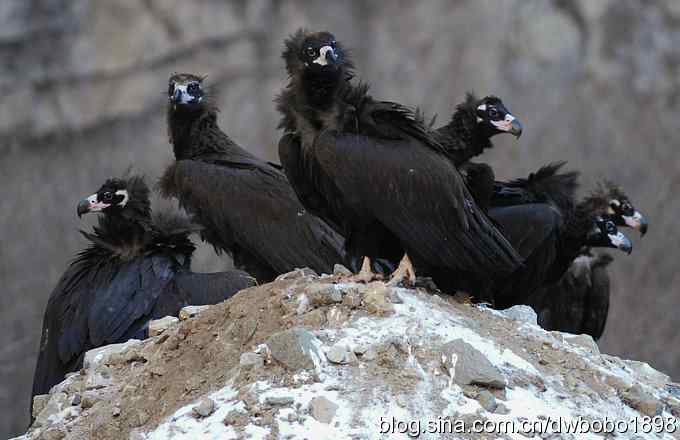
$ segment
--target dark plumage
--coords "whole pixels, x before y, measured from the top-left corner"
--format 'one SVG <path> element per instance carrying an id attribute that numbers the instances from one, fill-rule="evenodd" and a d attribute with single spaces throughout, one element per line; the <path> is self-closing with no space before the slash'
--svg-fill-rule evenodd
<path id="1" fill-rule="evenodd" d="M 590 248 L 583 248 L 571 263 L 569 268 L 557 282 L 543 286 L 530 295 L 527 301 L 537 312 L 540 325 L 547 329 L 576 333 L 587 333 L 597 340 L 603 333 L 607 318 L 610 292 L 610 285 L 607 267 L 614 259 L 606 254 L 594 255 Z M 610 183 L 603 183 L 588 197 L 587 202 L 591 208 L 607 212 L 603 217 L 619 225 L 638 229 L 642 235 L 647 230 L 647 223 L 643 215 L 634 208 L 630 200 L 620 188 Z"/>
<path id="2" fill-rule="evenodd" d="M 280 142 L 279 151 L 284 169 L 305 206 L 339 228 L 347 238 L 347 249 L 353 262 L 364 256 L 394 260 L 406 252 L 419 267 L 464 271 L 478 277 L 495 277 L 513 272 L 522 263 L 517 253 L 474 202 L 454 164 L 446 159 L 446 150 L 409 109 L 397 103 L 375 100 L 368 94 L 366 85 L 352 86 L 349 81 L 352 65 L 341 45 L 328 32 L 312 33 L 300 30 L 286 41 L 284 54 L 290 82 L 278 99 L 278 108 L 283 114 L 282 127 L 288 132 Z"/>
<path id="3" fill-rule="evenodd" d="M 81 232 L 91 242 L 70 265 L 50 295 L 45 311 L 39 355 L 35 372 L 32 395 L 46 394 L 52 386 L 64 379 L 65 374 L 80 369 L 85 351 L 107 344 L 123 342 L 129 339 L 146 337 L 148 321 L 168 315 L 176 315 L 181 307 L 188 305 L 214 304 L 223 301 L 238 291 L 254 285 L 253 278 L 240 270 L 211 274 L 190 273 L 189 265 L 194 247 L 188 237 L 191 228 L 187 221 L 168 213 L 151 218 L 148 188 L 140 176 L 126 179 L 112 179 L 107 181 L 97 193 L 83 200 L 78 206 L 78 215 L 90 212 L 102 212 L 94 232 Z"/>
<path id="4" fill-rule="evenodd" d="M 584 246 L 619 248 L 630 253 L 632 243 L 617 229 L 613 220 L 607 217 L 607 201 L 593 194 L 576 204 L 574 200 L 574 192 L 577 186 L 577 173 L 557 173 L 563 164 L 554 164 L 543 168 L 526 179 L 518 179 L 506 184 L 512 192 L 514 203 L 490 208 L 488 215 L 497 222 L 511 242 L 525 259 L 525 266 L 510 277 L 494 287 L 494 296 L 497 307 L 504 308 L 512 305 L 525 303 L 527 297 L 543 285 L 558 281 Z"/>
<path id="5" fill-rule="evenodd" d="M 320 273 L 331 273 L 335 263 L 343 262 L 343 238 L 326 223 L 305 211 L 279 167 L 259 159 L 240 147 L 221 130 L 217 123 L 217 111 L 211 103 L 202 86 L 202 78 L 191 74 L 177 74 L 170 77 L 169 90 L 168 127 L 176 161 L 167 168 L 159 183 L 164 196 L 177 198 L 181 206 L 191 213 L 194 221 L 203 226 L 202 238 L 212 244 L 218 252 L 225 251 L 233 257 L 236 266 L 252 274 L 261 282 L 270 281 L 278 275 L 302 267 L 309 267 Z"/>
<path id="6" fill-rule="evenodd" d="M 477 111 L 482 102 L 469 93 L 465 102 L 459 105 L 449 124 L 434 131 L 439 140 L 447 149 L 449 159 L 456 163 L 464 174 L 469 188 L 479 206 L 488 211 L 491 217 L 500 224 L 513 225 L 508 231 L 510 240 L 523 257 L 530 257 L 524 269 L 511 278 L 520 285 L 529 286 L 540 284 L 542 279 L 554 277 L 566 266 L 563 262 L 551 266 L 534 264 L 542 259 L 559 261 L 560 257 L 574 252 L 558 252 L 551 237 L 574 212 L 578 172 L 557 173 L 564 163 L 556 163 L 543 167 L 525 179 L 518 179 L 508 182 L 494 182 L 494 170 L 488 165 L 469 162 L 471 158 L 492 147 L 490 136 L 496 133 L 488 121 L 488 105 L 483 108 L 487 113 Z M 540 286 L 526 301 L 537 310 L 540 324 L 550 329 L 592 334 L 597 340 L 601 335 L 606 321 L 609 298 L 609 280 L 606 267 L 613 259 L 607 255 L 595 257 L 585 247 L 558 281 Z M 608 182 L 600 185 L 584 204 L 583 208 L 602 214 L 617 225 L 633 227 L 643 235 L 647 229 L 647 220 L 634 209 L 628 198 L 619 187 Z M 461 280 L 441 272 L 434 277 L 441 287 L 461 286 Z M 501 103 L 501 109 L 496 115 L 499 120 L 507 110 Z"/>
<path id="7" fill-rule="evenodd" d="M 458 105 L 448 124 L 432 131 L 432 134 L 444 148 L 447 156 L 456 165 L 462 165 L 474 157 L 480 155 L 484 150 L 494 147 L 490 138 L 498 134 L 508 133 L 520 138 L 522 131 L 522 126 L 518 119 L 507 109 L 501 99 L 495 96 L 489 96 L 479 99 L 472 93 L 468 93 L 464 102 Z"/>
<path id="8" fill-rule="evenodd" d="M 527 303 L 537 312 L 539 325 L 548 330 L 554 330 L 576 334 L 590 334 L 596 341 L 602 336 L 608 316 L 610 297 L 610 283 L 607 267 L 614 259 L 607 254 L 593 255 L 589 249 L 584 249 L 573 262 L 558 282 L 540 288 L 529 297 Z"/>
<path id="9" fill-rule="evenodd" d="M 607 214 L 612 217 L 618 226 L 629 227 L 638 230 L 641 236 L 645 235 L 648 229 L 648 222 L 645 216 L 635 209 L 632 203 L 628 197 L 620 187 L 609 181 L 602 182 L 593 194 L 593 198 L 605 200 L 608 205 Z"/>
<path id="10" fill-rule="evenodd" d="M 535 172 L 530 174 L 527 178 L 520 178 L 506 182 L 495 182 L 495 187 L 490 204 L 495 207 L 510 206 L 535 203 L 547 203 L 557 208 L 564 216 L 574 209 L 579 172 L 572 171 L 559 173 L 560 169 L 567 163 L 562 161 L 545 165 Z M 602 205 L 600 209 L 606 209 Z"/>
<path id="11" fill-rule="evenodd" d="M 495 96 L 489 96 L 479 99 L 472 93 L 468 93 L 464 102 L 458 104 L 450 122 L 440 128 L 431 130 L 431 134 L 444 148 L 446 155 L 463 175 L 470 192 L 478 205 L 482 210 L 487 211 L 490 206 L 495 186 L 495 174 L 492 168 L 487 164 L 469 162 L 472 158 L 481 154 L 486 150 L 493 147 L 491 138 L 497 134 L 508 133 L 520 138 L 522 131 L 522 126 L 518 119 L 507 109 L 501 99 Z M 417 116 L 419 120 L 424 121 L 423 114 L 418 111 Z M 431 128 L 434 124 L 436 117 L 428 124 Z"/>

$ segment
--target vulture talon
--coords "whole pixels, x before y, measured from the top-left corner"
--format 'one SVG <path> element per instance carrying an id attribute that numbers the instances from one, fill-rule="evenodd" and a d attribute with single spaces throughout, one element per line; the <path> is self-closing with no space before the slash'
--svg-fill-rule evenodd
<path id="1" fill-rule="evenodd" d="M 379 274 L 372 271 L 371 261 L 369 257 L 364 257 L 363 261 L 362 266 L 359 273 L 353 275 L 348 279 L 352 282 L 359 283 L 363 283 L 367 284 L 373 281 L 382 280 L 383 276 Z"/>
<path id="2" fill-rule="evenodd" d="M 391 278 L 386 284 L 390 287 L 396 287 L 400 285 L 407 287 L 413 287 L 416 283 L 416 278 L 415 271 L 409 257 L 405 254 L 400 263 L 397 269 L 392 273 Z"/>

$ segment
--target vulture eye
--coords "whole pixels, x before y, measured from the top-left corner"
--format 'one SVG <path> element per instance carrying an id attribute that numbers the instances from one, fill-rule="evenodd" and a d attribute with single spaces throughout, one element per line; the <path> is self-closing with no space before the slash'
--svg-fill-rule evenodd
<path id="1" fill-rule="evenodd" d="M 310 57 L 312 57 L 316 55 L 316 50 L 312 47 L 311 46 L 306 49 L 306 55 Z"/>
<path id="2" fill-rule="evenodd" d="M 108 202 L 112 200 L 113 196 L 113 193 L 108 191 L 102 195 L 103 202 L 104 201 Z"/>
<path id="3" fill-rule="evenodd" d="M 334 40 L 330 42 L 331 47 L 335 48 L 336 46 L 336 41 Z"/>
<path id="4" fill-rule="evenodd" d="M 187 90 L 190 94 L 194 94 L 198 92 L 200 89 L 200 87 L 198 83 L 197 82 L 193 82 L 188 85 Z"/>
<path id="5" fill-rule="evenodd" d="M 495 118 L 499 116 L 499 113 L 496 108 L 492 107 L 489 107 L 488 112 L 488 113 L 491 118 Z"/>

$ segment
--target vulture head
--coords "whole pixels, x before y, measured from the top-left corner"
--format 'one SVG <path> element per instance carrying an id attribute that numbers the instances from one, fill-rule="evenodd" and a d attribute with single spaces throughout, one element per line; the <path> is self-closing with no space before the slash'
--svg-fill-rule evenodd
<path id="1" fill-rule="evenodd" d="M 469 93 L 466 104 L 474 108 L 477 123 L 483 130 L 487 137 L 502 133 L 509 133 L 519 138 L 522 133 L 522 125 L 518 119 L 506 108 L 501 99 L 495 96 L 487 96 L 481 99 L 477 99 Z"/>
<path id="2" fill-rule="evenodd" d="M 319 32 L 312 32 L 300 29 L 286 40 L 283 56 L 288 74 L 293 77 L 303 74 L 318 76 L 326 76 L 334 78 L 340 78 L 351 70 L 352 65 L 347 52 L 331 33 L 325 31 Z"/>
<path id="3" fill-rule="evenodd" d="M 592 228 L 588 234 L 586 246 L 616 248 L 628 254 L 632 253 L 632 243 L 623 233 L 619 231 L 613 219 L 607 216 L 599 216 L 595 218 Z"/>
<path id="4" fill-rule="evenodd" d="M 605 182 L 603 187 L 606 192 L 608 204 L 608 214 L 610 214 L 618 226 L 635 228 L 643 237 L 646 233 L 648 228 L 648 220 L 639 211 L 635 209 L 632 203 L 619 187 L 610 182 Z"/>
<path id="5" fill-rule="evenodd" d="M 610 182 L 604 182 L 589 196 L 593 203 L 599 205 L 601 211 L 615 222 L 617 226 L 624 227 L 630 227 L 637 230 L 643 237 L 648 230 L 648 221 L 633 205 L 629 198 L 620 187 Z"/>
<path id="6" fill-rule="evenodd" d="M 77 207 L 77 213 L 80 218 L 85 213 L 100 212 L 110 216 L 120 215 L 130 218 L 149 218 L 150 212 L 149 189 L 142 177 L 136 176 L 124 179 L 109 179 L 101 186 L 97 192 L 81 200 Z"/>
<path id="7" fill-rule="evenodd" d="M 180 109 L 193 110 L 201 109 L 206 99 L 206 94 L 203 85 L 203 80 L 206 78 L 192 74 L 186 73 L 175 73 L 170 77 L 168 85 L 168 97 L 170 104 L 174 110 Z"/>

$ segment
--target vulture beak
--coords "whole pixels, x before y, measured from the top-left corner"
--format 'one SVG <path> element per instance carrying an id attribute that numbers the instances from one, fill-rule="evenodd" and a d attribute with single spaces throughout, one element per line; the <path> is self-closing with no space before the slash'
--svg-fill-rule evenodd
<path id="1" fill-rule="evenodd" d="M 100 211 L 109 206 L 107 203 L 98 202 L 97 197 L 97 193 L 83 199 L 78 203 L 77 208 L 77 214 L 80 219 L 83 214 Z"/>
<path id="2" fill-rule="evenodd" d="M 334 66 L 337 64 L 339 57 L 332 46 L 327 45 L 320 48 L 319 52 L 319 56 L 312 62 L 321 66 Z"/>
<path id="3" fill-rule="evenodd" d="M 509 132 L 513 135 L 518 139 L 521 137 L 522 132 L 523 128 L 521 123 L 520 122 L 517 118 L 514 118 L 511 122 L 511 127 Z"/>
<path id="4" fill-rule="evenodd" d="M 523 127 L 522 125 L 516 117 L 509 113 L 508 112 L 503 120 L 495 121 L 490 121 L 491 124 L 498 130 L 502 132 L 506 132 L 511 134 L 518 138 L 521 136 Z"/>
<path id="5" fill-rule="evenodd" d="M 79 218 L 81 218 L 83 214 L 89 213 L 90 203 L 88 199 L 83 199 L 78 203 L 77 208 L 77 214 Z"/>
<path id="6" fill-rule="evenodd" d="M 628 254 L 632 253 L 632 243 L 623 233 L 619 232 L 614 235 L 608 235 L 608 236 L 613 247 L 615 247 L 624 252 Z"/>
<path id="7" fill-rule="evenodd" d="M 626 225 L 637 230 L 642 237 L 646 234 L 648 227 L 648 221 L 639 211 L 635 211 L 635 213 L 631 216 L 622 216 Z"/>

